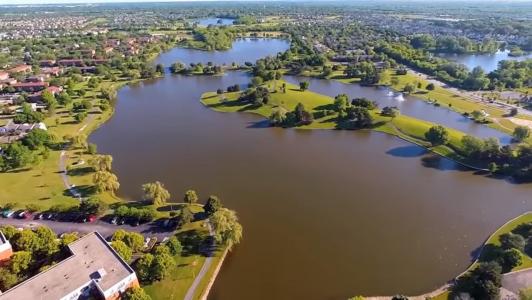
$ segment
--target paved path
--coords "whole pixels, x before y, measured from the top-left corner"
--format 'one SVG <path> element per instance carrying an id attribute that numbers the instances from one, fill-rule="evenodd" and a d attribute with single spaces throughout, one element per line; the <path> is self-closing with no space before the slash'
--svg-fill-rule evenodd
<path id="1" fill-rule="evenodd" d="M 192 284 L 189 288 L 184 298 L 184 300 L 193 300 L 197 289 L 200 283 L 203 279 L 210 268 L 213 262 L 213 258 L 214 257 L 210 256 L 205 259 L 205 260 L 203 265 L 200 271 L 196 276 Z M 209 221 L 207 223 L 211 237 L 212 236 L 214 235 L 212 227 Z"/>
<path id="2" fill-rule="evenodd" d="M 81 201 L 82 200 L 81 195 L 81 194 L 70 182 L 68 177 L 67 170 L 66 165 L 67 167 L 66 159 L 68 158 L 67 154 L 65 150 L 62 150 L 60 154 L 59 161 L 59 167 L 60 175 L 64 184 L 65 188 L 71 193 L 71 195 Z M 94 115 L 89 115 L 89 116 L 85 122 L 85 123 L 78 131 L 78 133 L 81 133 L 94 118 Z"/>
<path id="3" fill-rule="evenodd" d="M 30 220 L 7 218 L 0 218 L 0 225 L 11 225 L 20 228 L 29 228 L 41 226 L 46 226 L 50 228 L 59 235 L 65 233 L 73 232 L 86 233 L 97 231 L 104 237 L 110 237 L 117 229 L 123 229 L 127 231 L 132 231 L 140 233 L 147 237 L 156 237 L 159 241 L 174 234 L 173 230 L 168 230 L 156 224 L 152 223 L 143 224 L 135 227 L 128 225 L 115 225 L 99 220 L 93 223 L 86 223 L 64 222 L 44 220 Z"/>

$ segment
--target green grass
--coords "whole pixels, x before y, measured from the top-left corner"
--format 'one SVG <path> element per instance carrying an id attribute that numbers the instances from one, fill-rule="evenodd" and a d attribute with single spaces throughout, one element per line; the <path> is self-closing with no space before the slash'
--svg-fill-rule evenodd
<path id="1" fill-rule="evenodd" d="M 142 286 L 149 295 L 155 300 L 162 300 L 183 299 L 196 276 L 200 271 L 205 261 L 206 257 L 196 254 L 182 256 L 176 256 L 177 268 L 171 271 L 169 276 L 160 281 L 154 282 L 150 284 Z M 220 261 L 223 250 L 219 249 L 214 252 L 213 263 L 203 279 L 200 283 L 193 298 L 199 299 L 207 287 L 209 281 Z M 179 235 L 187 232 L 194 231 L 197 235 L 204 236 L 208 235 L 208 231 L 203 220 L 184 225 L 176 234 Z M 202 211 L 201 207 L 197 206 L 193 206 L 195 212 Z"/>
<path id="2" fill-rule="evenodd" d="M 267 105 L 256 107 L 252 105 L 238 100 L 240 92 L 228 93 L 221 95 L 211 92 L 203 94 L 200 101 L 206 106 L 216 111 L 223 112 L 245 112 L 254 113 L 267 118 L 271 115 L 272 111 L 278 107 L 282 107 L 288 110 L 293 110 L 300 101 L 307 110 L 314 111 L 322 109 L 331 109 L 330 105 L 334 102 L 333 98 L 310 91 L 301 91 L 296 86 L 279 80 L 276 85 L 277 89 L 284 83 L 286 84 L 286 93 L 279 91 L 270 94 L 271 100 Z M 454 150 L 446 146 L 429 147 L 430 145 L 425 139 L 424 135 L 427 130 L 436 124 L 403 115 L 399 115 L 393 119 L 381 116 L 378 111 L 371 111 L 375 126 L 374 130 L 394 135 L 411 142 L 430 149 L 434 152 L 452 159 L 458 160 L 462 159 Z M 337 127 L 335 114 L 315 120 L 311 125 L 296 127 L 299 129 L 334 129 Z M 450 139 L 449 143 L 455 149 L 459 149 L 461 145 L 461 138 L 466 134 L 464 133 L 447 127 Z M 271 89 L 274 87 L 274 82 L 269 82 L 265 85 Z"/>

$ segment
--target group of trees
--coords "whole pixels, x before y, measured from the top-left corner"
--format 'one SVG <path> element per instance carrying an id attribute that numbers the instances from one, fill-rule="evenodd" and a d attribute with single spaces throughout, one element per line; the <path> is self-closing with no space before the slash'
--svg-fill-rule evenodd
<path id="1" fill-rule="evenodd" d="M 111 245 L 126 262 L 132 259 L 131 258 L 133 253 L 137 253 L 143 250 L 144 246 L 144 238 L 142 234 L 135 232 L 128 232 L 119 228 L 113 235 L 111 239 Z"/>
<path id="2" fill-rule="evenodd" d="M 357 129 L 370 127 L 373 123 L 373 119 L 369 111 L 378 108 L 376 103 L 365 98 L 355 98 L 350 103 L 347 94 L 340 94 L 335 97 L 333 108 L 338 114 L 338 123 L 340 128 Z"/>
<path id="3" fill-rule="evenodd" d="M 233 40 L 236 36 L 236 34 L 232 28 L 220 26 L 213 26 L 215 27 L 203 28 L 196 28 L 193 32 L 195 40 L 199 41 L 203 43 L 203 48 L 210 51 L 213 50 L 226 50 L 231 48 Z"/>
<path id="4" fill-rule="evenodd" d="M 22 140 L 6 145 L 0 154 L 0 171 L 8 171 L 33 165 L 38 162 L 41 156 L 45 157 L 48 155 L 49 149 L 56 146 L 56 138 L 45 130 L 37 128 L 29 132 Z"/>
<path id="5" fill-rule="evenodd" d="M 521 255 L 527 255 L 532 257 L 532 223 L 524 223 L 519 225 L 509 233 L 505 233 L 499 236 L 499 245 L 491 244 L 485 245 L 479 258 L 481 262 L 479 266 L 458 279 L 452 289 L 454 296 L 459 296 L 465 294 L 474 299 L 499 299 L 499 290 L 501 286 L 502 274 L 510 271 L 521 264 L 522 259 Z"/>
<path id="6" fill-rule="evenodd" d="M 175 258 L 181 254 L 182 248 L 180 241 L 174 235 L 164 244 L 158 245 L 149 253 L 143 255 L 133 266 L 141 282 L 148 283 L 164 279 L 165 277 L 169 275 L 172 269 L 177 267 Z"/>
<path id="7" fill-rule="evenodd" d="M 56 235 L 50 228 L 42 226 L 34 229 L 27 229 L 19 230 L 14 227 L 9 225 L 5 225 L 0 228 L 5 236 L 11 243 L 14 251 L 13 255 L 7 264 L 0 266 L 0 289 L 5 291 L 21 281 L 47 268 L 52 264 L 68 255 L 68 251 L 64 251 L 67 245 L 79 238 L 74 234 L 63 234 L 59 240 Z"/>
<path id="8" fill-rule="evenodd" d="M 373 62 L 369 61 L 364 61 L 357 63 L 348 65 L 344 71 L 344 75 L 349 78 L 360 78 L 360 82 L 367 85 L 376 84 L 380 81 L 381 75 L 381 70 L 378 70 Z"/>
<path id="9" fill-rule="evenodd" d="M 422 34 L 418 35 L 414 35 L 410 40 L 410 43 L 414 48 L 443 53 L 469 53 L 473 52 L 478 53 L 495 53 L 499 48 L 499 43 L 492 39 L 486 39 L 479 43 L 475 42 L 464 36 L 439 36 L 435 38 L 428 34 Z"/>
<path id="10" fill-rule="evenodd" d="M 268 104 L 270 100 L 270 93 L 267 87 L 258 86 L 257 87 L 248 89 L 241 94 L 239 98 L 239 101 L 241 101 L 249 103 L 255 106 L 261 106 L 265 104 Z"/>
<path id="11" fill-rule="evenodd" d="M 269 118 L 271 126 L 278 126 L 289 127 L 307 125 L 311 124 L 314 120 L 314 116 L 313 113 L 307 110 L 302 103 L 298 103 L 295 107 L 293 111 L 288 111 L 281 107 L 279 107 L 273 111 Z"/>

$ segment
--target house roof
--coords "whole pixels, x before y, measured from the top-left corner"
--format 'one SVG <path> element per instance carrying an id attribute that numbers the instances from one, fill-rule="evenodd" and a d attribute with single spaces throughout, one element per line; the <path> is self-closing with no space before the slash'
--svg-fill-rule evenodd
<path id="1" fill-rule="evenodd" d="M 41 273 L 23 282 L 0 295 L 0 299 L 59 299 L 79 289 L 92 283 L 96 284 L 101 290 L 106 291 L 130 275 L 134 274 L 134 270 L 118 255 L 99 233 L 95 232 L 88 234 L 72 243 L 68 246 L 72 254 L 71 256 Z"/>

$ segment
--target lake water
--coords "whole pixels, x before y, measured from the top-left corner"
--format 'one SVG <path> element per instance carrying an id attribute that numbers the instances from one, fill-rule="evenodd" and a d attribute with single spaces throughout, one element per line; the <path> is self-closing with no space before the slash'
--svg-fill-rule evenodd
<path id="1" fill-rule="evenodd" d="M 195 188 L 203 201 L 211 194 L 218 195 L 226 206 L 237 211 L 244 228 L 244 239 L 227 258 L 212 290 L 209 299 L 342 299 L 359 294 L 369 295 L 418 294 L 435 288 L 465 269 L 470 262 L 472 253 L 492 231 L 508 219 L 532 208 L 530 197 L 532 185 L 517 185 L 480 175 L 460 168 L 451 161 L 427 154 L 425 150 L 388 135 L 372 131 L 298 130 L 264 127 L 263 119 L 255 115 L 219 113 L 202 106 L 199 101 L 201 93 L 236 84 L 247 84 L 250 78 L 243 72 L 229 72 L 224 76 L 201 76 L 191 77 L 176 75 L 125 87 L 119 91 L 114 116 L 90 137 L 90 142 L 97 143 L 99 151 L 114 155 L 113 168 L 121 183 L 120 195 L 134 201 L 141 197 L 141 184 L 157 180 L 162 181 L 176 199 L 180 200 L 185 190 Z M 183 54 L 212 56 L 207 52 L 190 53 L 174 50 L 161 56 L 157 62 L 184 60 Z M 224 52 L 233 59 L 231 52 L 240 49 Z M 311 88 L 319 85 L 313 82 Z"/>
<path id="2" fill-rule="evenodd" d="M 464 65 L 470 70 L 478 66 L 482 67 L 483 70 L 487 73 L 497 69 L 499 62 L 503 60 L 511 60 L 522 61 L 527 59 L 532 58 L 532 54 L 516 57 L 509 56 L 509 50 L 499 51 L 498 52 L 491 54 L 438 54 L 438 56 L 443 57 L 456 62 Z"/>
<path id="3" fill-rule="evenodd" d="M 233 23 L 234 19 L 224 18 L 203 18 L 205 19 L 196 20 L 196 22 L 198 22 L 200 26 L 206 26 L 204 27 L 211 25 L 217 26 L 228 25 L 233 25 Z"/>

